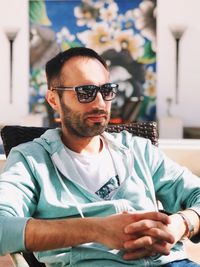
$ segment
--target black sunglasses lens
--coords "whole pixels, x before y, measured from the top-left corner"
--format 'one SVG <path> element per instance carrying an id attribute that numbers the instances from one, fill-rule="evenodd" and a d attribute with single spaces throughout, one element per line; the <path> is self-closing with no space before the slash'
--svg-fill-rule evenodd
<path id="1" fill-rule="evenodd" d="M 83 103 L 87 103 L 91 102 L 95 99 L 97 92 L 98 87 L 97 87 L 94 85 L 87 85 L 83 86 L 79 86 L 75 88 L 75 92 L 76 91 L 79 102 Z"/>
<path id="2" fill-rule="evenodd" d="M 113 83 L 109 83 L 101 86 L 101 91 L 100 91 L 104 100 L 109 101 L 115 98 L 115 97 L 117 93 L 118 85 Z"/>
<path id="3" fill-rule="evenodd" d="M 74 87 L 77 94 L 77 97 L 80 103 L 88 103 L 94 101 L 98 91 L 102 94 L 102 96 L 105 101 L 109 101 L 115 98 L 116 94 L 117 94 L 118 84 L 113 83 L 109 83 L 105 84 L 100 87 L 99 87 L 95 85 L 87 85 Z"/>

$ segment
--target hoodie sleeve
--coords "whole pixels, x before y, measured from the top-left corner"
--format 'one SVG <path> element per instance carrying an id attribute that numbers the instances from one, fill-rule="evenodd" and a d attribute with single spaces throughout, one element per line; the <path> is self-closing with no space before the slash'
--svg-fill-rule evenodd
<path id="1" fill-rule="evenodd" d="M 169 158 L 157 148 L 150 145 L 151 147 L 147 146 L 146 151 L 146 155 L 148 155 L 149 167 L 150 167 L 152 176 L 157 198 L 161 201 L 166 211 L 172 212 L 173 213 L 183 209 L 191 208 L 197 212 L 200 217 L 200 178 L 193 174 L 190 170 L 185 167 L 181 166 Z"/>
<path id="2" fill-rule="evenodd" d="M 26 251 L 24 239 L 24 234 L 26 223 L 27 222 L 29 218 L 15 217 L 4 216 L 0 216 L 0 243 L 1 241 L 0 248 L 0 255 L 4 255 L 8 253 L 20 251 Z"/>
<path id="3" fill-rule="evenodd" d="M 25 250 L 24 237 L 24 232 L 26 223 L 35 211 L 37 201 L 38 197 L 38 186 L 36 181 L 34 178 L 32 169 L 26 158 L 17 150 L 13 149 L 10 153 L 3 171 L 0 177 L 0 254 L 3 255 L 9 253 Z"/>

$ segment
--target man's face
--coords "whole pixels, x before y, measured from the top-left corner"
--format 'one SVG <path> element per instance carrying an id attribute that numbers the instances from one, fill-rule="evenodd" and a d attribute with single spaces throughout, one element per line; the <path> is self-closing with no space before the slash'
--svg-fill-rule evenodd
<path id="1" fill-rule="evenodd" d="M 68 132 L 79 137 L 92 137 L 101 134 L 105 129 L 109 121 L 110 117 L 111 101 L 107 101 L 103 100 L 102 95 L 98 92 L 96 97 L 93 102 L 87 103 L 80 103 L 77 98 L 75 91 L 64 91 L 60 100 L 60 114 L 62 125 Z M 62 70 L 62 85 L 67 86 L 91 85 L 95 85 L 99 86 L 109 82 L 109 73 L 99 61 L 95 59 L 85 58 L 81 57 L 77 57 L 69 60 L 64 66 Z"/>

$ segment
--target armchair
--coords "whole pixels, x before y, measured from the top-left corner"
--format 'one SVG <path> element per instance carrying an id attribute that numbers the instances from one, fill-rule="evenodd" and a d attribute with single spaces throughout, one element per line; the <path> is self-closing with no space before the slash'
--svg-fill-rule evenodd
<path id="1" fill-rule="evenodd" d="M 4 126 L 1 130 L 1 135 L 3 142 L 4 150 L 7 157 L 11 149 L 19 144 L 31 141 L 36 138 L 43 134 L 49 128 L 41 127 L 37 127 L 15 126 Z M 152 143 L 157 146 L 158 145 L 158 141 L 157 124 L 154 122 L 136 122 L 138 123 L 121 124 L 113 125 L 109 125 L 106 130 L 108 132 L 119 132 L 123 130 L 127 130 L 134 135 L 150 139 Z M 32 253 L 15 253 L 11 255 L 12 259 L 16 267 L 42 267 L 46 265 L 38 262 Z"/>

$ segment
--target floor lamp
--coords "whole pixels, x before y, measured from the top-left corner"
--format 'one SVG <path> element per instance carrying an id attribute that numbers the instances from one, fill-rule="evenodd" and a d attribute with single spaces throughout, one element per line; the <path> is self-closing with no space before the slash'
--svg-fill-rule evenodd
<path id="1" fill-rule="evenodd" d="M 18 28 L 12 27 L 8 27 L 4 29 L 4 31 L 6 35 L 9 42 L 10 58 L 9 64 L 10 68 L 10 84 L 9 86 L 10 94 L 9 101 L 11 105 L 13 101 L 13 58 L 14 52 L 13 54 L 14 48 L 14 42 L 18 32 Z"/>

